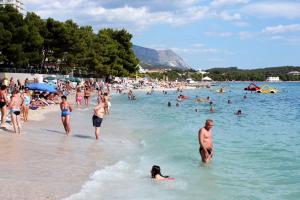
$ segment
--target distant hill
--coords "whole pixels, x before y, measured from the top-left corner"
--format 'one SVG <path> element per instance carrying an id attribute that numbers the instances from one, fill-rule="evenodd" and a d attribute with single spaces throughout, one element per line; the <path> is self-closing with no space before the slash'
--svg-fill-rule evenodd
<path id="1" fill-rule="evenodd" d="M 137 57 L 140 61 L 141 66 L 144 68 L 168 68 L 172 69 L 173 68 L 186 69 L 189 67 L 188 66 L 181 57 L 171 50 L 157 50 L 149 48 L 141 47 L 142 46 L 133 45 L 133 50 Z"/>

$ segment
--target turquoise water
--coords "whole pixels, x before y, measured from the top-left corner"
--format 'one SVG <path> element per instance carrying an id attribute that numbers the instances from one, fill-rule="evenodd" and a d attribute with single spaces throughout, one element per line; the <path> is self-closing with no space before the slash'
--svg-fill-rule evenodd
<path id="1" fill-rule="evenodd" d="M 127 95 L 117 95 L 113 97 L 112 106 L 112 118 L 122 119 L 122 126 L 131 128 L 133 135 L 141 140 L 134 154 L 130 154 L 118 163 L 96 172 L 80 193 L 73 199 L 198 199 L 220 200 L 237 199 L 249 200 L 264 199 L 280 199 L 293 200 L 300 199 L 300 101 L 300 83 L 285 83 L 271 84 L 281 91 L 276 94 L 264 94 L 248 93 L 246 99 L 242 98 L 246 92 L 242 89 L 247 86 L 247 83 L 234 83 L 230 84 L 222 84 L 226 90 L 225 94 L 216 93 L 215 89 L 199 89 L 182 91 L 191 98 L 181 103 L 179 107 L 175 107 L 177 93 L 170 91 L 165 95 L 160 92 L 156 92 L 150 96 L 143 93 L 136 93 L 137 101 L 127 101 Z M 213 139 L 215 150 L 215 155 L 211 163 L 207 165 L 201 164 L 198 149 L 199 148 L 197 134 L 207 118 L 213 119 L 215 123 L 213 130 Z M 165 181 L 157 182 L 150 179 L 150 169 L 153 164 L 160 165 L 163 174 L 175 177 L 176 181 Z M 208 103 L 196 103 L 192 100 L 197 96 L 204 97 L 210 96 L 215 105 L 216 113 L 210 113 Z M 234 114 L 238 109 L 242 109 L 242 117 Z M 167 107 L 168 100 L 172 103 L 172 107 Z M 227 104 L 228 99 L 232 100 L 232 104 Z M 195 113 L 196 108 L 201 110 Z"/>

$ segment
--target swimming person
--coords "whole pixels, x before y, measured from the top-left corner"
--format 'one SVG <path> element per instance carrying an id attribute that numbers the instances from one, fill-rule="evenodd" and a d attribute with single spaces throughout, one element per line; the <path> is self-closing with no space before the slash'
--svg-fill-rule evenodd
<path id="1" fill-rule="evenodd" d="M 15 134 L 16 133 L 21 133 L 20 127 L 21 127 L 20 121 L 20 117 L 21 111 L 20 109 L 21 105 L 20 94 L 18 90 L 15 90 L 13 93 L 13 95 L 10 103 L 9 106 L 11 113 L 11 119 L 13 126 Z"/>
<path id="2" fill-rule="evenodd" d="M 169 101 L 167 105 L 169 106 L 167 107 L 171 107 L 171 102 Z"/>
<path id="3" fill-rule="evenodd" d="M 151 171 L 151 178 L 152 178 L 156 180 L 173 180 L 175 179 L 168 176 L 163 176 L 161 173 L 160 167 L 156 165 L 153 165 Z"/>
<path id="4" fill-rule="evenodd" d="M 235 114 L 238 115 L 242 115 L 242 112 L 240 108 Z"/>
<path id="5" fill-rule="evenodd" d="M 214 152 L 213 148 L 212 135 L 212 128 L 214 125 L 213 120 L 209 119 L 207 119 L 204 127 L 199 130 L 198 137 L 200 148 L 199 147 L 199 152 L 201 156 L 202 160 L 203 163 L 207 163 L 212 159 Z"/>
<path id="6" fill-rule="evenodd" d="M 7 87 L 6 85 L 2 85 L 1 87 L 0 94 L 0 101 L 1 117 L 1 127 L 5 127 L 6 120 L 7 110 L 7 106 L 6 106 L 8 102 L 7 93 Z"/>
<path id="7" fill-rule="evenodd" d="M 62 102 L 60 103 L 61 115 L 61 119 L 65 130 L 67 135 L 69 135 L 71 133 L 70 120 L 70 115 L 73 109 L 69 103 L 67 101 L 67 97 L 63 95 L 61 98 Z"/>
<path id="8" fill-rule="evenodd" d="M 94 114 L 92 118 L 93 125 L 95 128 L 95 134 L 96 140 L 98 140 L 100 135 L 100 129 L 103 119 L 103 118 L 105 114 L 105 110 L 103 100 L 103 98 L 98 98 L 98 104 L 95 108 L 94 106 Z"/>

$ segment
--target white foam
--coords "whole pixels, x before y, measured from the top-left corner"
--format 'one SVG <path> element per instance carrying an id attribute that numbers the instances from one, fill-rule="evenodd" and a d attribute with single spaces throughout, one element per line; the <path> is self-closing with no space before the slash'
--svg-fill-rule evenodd
<path id="1" fill-rule="evenodd" d="M 84 184 L 80 192 L 76 194 L 74 194 L 67 198 L 64 199 L 67 200 L 72 200 L 91 199 L 95 199 L 100 194 L 96 192 L 107 182 L 113 180 L 123 179 L 126 178 L 126 173 L 123 172 L 126 172 L 129 168 L 129 164 L 123 161 L 119 161 L 114 165 L 105 167 L 105 168 L 101 170 L 97 170 L 95 173 L 90 176 L 90 180 Z"/>

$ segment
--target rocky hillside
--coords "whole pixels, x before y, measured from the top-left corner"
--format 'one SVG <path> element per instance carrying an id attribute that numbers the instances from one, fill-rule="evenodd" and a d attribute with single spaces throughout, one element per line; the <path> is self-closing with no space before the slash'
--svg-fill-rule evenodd
<path id="1" fill-rule="evenodd" d="M 141 66 L 145 68 L 179 68 L 183 69 L 188 67 L 188 66 L 181 57 L 171 50 L 157 50 L 143 47 L 135 45 L 133 45 L 133 50 L 140 61 Z"/>

